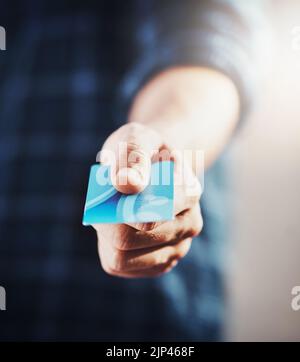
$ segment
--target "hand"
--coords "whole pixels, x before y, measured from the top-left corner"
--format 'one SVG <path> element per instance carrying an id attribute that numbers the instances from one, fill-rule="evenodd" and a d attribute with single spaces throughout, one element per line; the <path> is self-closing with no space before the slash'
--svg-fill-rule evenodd
<path id="1" fill-rule="evenodd" d="M 122 277 L 134 278 L 141 277 L 153 277 L 169 271 L 186 255 L 191 246 L 192 238 L 200 232 L 203 224 L 199 204 L 201 189 L 199 182 L 189 165 L 183 168 L 184 161 L 177 157 L 173 157 L 174 163 L 174 201 L 175 219 L 170 221 L 139 224 L 100 224 L 94 225 L 98 236 L 98 250 L 103 269 L 109 274 Z M 116 163 L 105 154 L 101 152 L 101 162 L 108 164 L 112 167 L 111 172 L 112 182 L 117 189 L 124 193 L 134 193 L 142 191 L 146 186 L 150 177 L 150 164 L 159 157 L 159 151 L 167 150 L 171 151 L 166 143 L 158 132 L 146 126 L 135 123 L 129 123 L 113 133 L 104 144 L 103 149 L 116 156 Z M 118 148 L 121 142 L 126 142 L 128 148 L 120 153 Z"/>

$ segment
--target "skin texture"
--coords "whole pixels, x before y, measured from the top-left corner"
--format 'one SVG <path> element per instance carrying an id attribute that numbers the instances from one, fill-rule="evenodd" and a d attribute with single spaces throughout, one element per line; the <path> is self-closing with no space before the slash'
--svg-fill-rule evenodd
<path id="1" fill-rule="evenodd" d="M 239 110 L 239 101 L 237 91 L 231 80 L 222 74 L 206 68 L 194 67 L 170 68 L 154 77 L 137 95 L 130 111 L 128 123 L 109 136 L 103 146 L 103 150 L 108 150 L 116 155 L 117 162 L 113 164 L 109 158 L 101 156 L 100 161 L 112 167 L 112 182 L 119 191 L 129 194 L 142 191 L 146 186 L 149 179 L 150 164 L 159 158 L 160 152 L 189 149 L 195 151 L 199 149 L 205 151 L 205 167 L 210 166 L 222 151 L 237 123 Z M 199 203 L 201 192 L 201 187 L 195 173 L 196 168 L 192 161 L 183 165 L 183 160 L 174 156 L 175 168 L 174 172 L 175 184 L 174 194 L 175 210 L 175 220 L 157 223 L 131 224 L 98 224 L 94 226 L 98 236 L 98 249 L 102 267 L 110 275 L 130 278 L 153 277 L 168 272 L 177 265 L 178 261 L 188 253 L 193 238 L 200 233 L 203 225 Z M 118 147 L 121 142 L 126 142 L 129 148 L 120 154 Z M 175 182 L 182 179 L 183 170 L 187 171 L 188 176 L 183 183 Z M 188 192 L 192 184 L 193 193 Z"/>

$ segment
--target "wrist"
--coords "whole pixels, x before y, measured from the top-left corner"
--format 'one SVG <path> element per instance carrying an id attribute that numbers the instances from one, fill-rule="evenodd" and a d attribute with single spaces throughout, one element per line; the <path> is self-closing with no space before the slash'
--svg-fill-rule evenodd
<path id="1" fill-rule="evenodd" d="M 129 122 L 142 123 L 156 130 L 166 141 L 173 148 L 182 150 L 186 149 L 201 150 L 205 151 L 208 163 L 212 162 L 220 152 L 235 127 L 238 118 L 239 102 L 237 91 L 231 80 L 224 75 L 216 71 L 204 68 L 190 67 L 169 69 L 159 74 L 143 87 L 134 100 L 129 115 Z"/>

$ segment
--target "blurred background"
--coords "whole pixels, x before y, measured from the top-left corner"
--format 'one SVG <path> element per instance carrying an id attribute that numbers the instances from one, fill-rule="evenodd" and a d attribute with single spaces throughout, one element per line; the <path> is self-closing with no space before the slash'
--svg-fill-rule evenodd
<path id="1" fill-rule="evenodd" d="M 230 242 L 227 275 L 227 288 L 229 311 L 227 317 L 227 336 L 230 341 L 300 341 L 300 312 L 291 310 L 292 287 L 300 284 L 300 228 L 299 224 L 300 208 L 300 100 L 300 30 L 297 50 L 295 29 L 300 28 L 300 2 L 296 0 L 270 0 L 268 7 L 268 14 L 271 24 L 271 39 L 264 44 L 265 57 L 258 104 L 233 141 L 229 153 L 234 176 L 233 192 L 234 210 L 233 234 Z M 33 232 L 27 224 L 10 231 L 16 236 L 6 244 L 16 250 L 17 262 L 11 266 L 5 243 L 1 244 L 3 254 L 0 267 L 6 267 L 16 274 L 16 280 L 23 280 L 24 289 L 30 283 L 33 291 L 37 287 L 30 279 L 40 282 L 40 270 L 48 283 L 41 294 L 34 295 L 31 312 L 38 323 L 35 333 L 38 337 L 46 324 L 46 335 L 56 332 L 48 313 L 42 313 L 42 308 L 49 306 L 49 310 L 63 319 L 65 315 L 77 315 L 74 301 L 78 300 L 78 280 L 73 270 L 83 270 L 87 280 L 89 273 L 99 273 L 98 258 L 91 242 L 84 244 L 82 240 L 90 241 L 92 233 L 88 234 L 80 225 L 81 211 L 73 205 L 74 200 L 82 205 L 77 185 L 85 184 L 89 154 L 95 154 L 104 138 L 100 140 L 97 133 L 79 128 L 73 133 L 59 124 L 62 104 L 54 103 L 32 104 L 29 98 L 28 117 L 35 128 L 39 122 L 39 114 L 43 114 L 45 108 L 56 111 L 59 117 L 50 112 L 44 116 L 52 127 L 53 122 L 62 134 L 70 132 L 70 138 L 76 147 L 67 149 L 66 161 L 71 164 L 66 169 L 63 163 L 56 163 L 56 142 L 53 148 L 52 132 L 43 133 L 46 151 L 55 159 L 55 169 L 60 166 L 61 174 L 68 180 L 73 176 L 76 182 L 68 186 L 70 194 L 64 195 L 64 185 L 57 186 L 53 178 L 53 189 L 63 190 L 56 197 L 64 196 L 61 209 L 56 213 L 55 207 L 43 208 L 37 198 L 37 212 L 32 206 L 31 215 L 27 208 L 28 199 L 24 198 L 24 207 L 20 213 L 25 221 L 34 221 L 44 215 L 47 225 L 49 214 L 52 218 L 49 229 L 39 246 L 27 242 L 25 250 L 18 250 L 16 240 L 21 239 L 25 242 L 34 238 Z M 79 109 L 88 110 L 90 124 L 98 124 L 98 107 L 106 110 L 107 98 L 100 104 L 90 97 L 96 87 L 94 78 L 85 73 L 76 78 L 73 86 L 77 103 L 72 114 L 75 122 L 85 116 Z M 40 49 L 42 62 L 53 61 L 53 48 L 60 48 L 62 57 L 58 61 L 59 68 L 69 67 L 69 60 L 65 53 L 65 46 L 73 43 L 67 38 L 58 43 L 53 41 Z M 96 49 L 90 48 L 90 59 L 76 53 L 74 70 L 81 62 L 93 65 L 92 70 L 97 70 L 99 59 L 94 56 Z M 60 94 L 56 90 L 66 81 L 56 75 L 49 80 L 49 93 L 59 98 L 66 91 L 63 87 Z M 53 229 L 52 220 L 58 218 L 69 221 L 76 217 L 76 228 L 70 223 L 66 226 L 57 223 Z M 28 136 L 19 150 L 34 153 L 30 143 L 32 139 Z M 91 280 L 87 285 L 84 277 L 80 274 L 82 285 L 98 288 L 98 281 Z M 32 92 L 44 94 L 39 87 L 40 78 L 36 76 Z M 20 307 L 19 312 L 24 319 L 25 333 L 29 314 Z M 88 38 L 83 38 L 77 49 L 88 49 Z M 27 90 L 21 87 L 15 95 L 17 100 L 22 99 Z M 86 297 L 87 312 L 98 306 Z M 15 145 L 9 138 L 5 144 L 13 155 Z M 10 174 L 2 172 L 1 178 L 10 185 Z M 34 106 L 41 111 L 35 119 L 30 112 Z M 35 186 L 29 174 L 26 178 L 29 190 Z M 107 285 L 113 284 L 119 290 L 118 282 L 106 279 Z M 82 178 L 78 177 L 78 164 L 84 170 Z M 64 239 L 64 246 L 56 236 L 59 232 Z M 108 57 L 104 62 L 112 62 L 117 70 L 117 63 Z M 22 185 L 15 185 L 16 190 L 22 195 Z M 82 263 L 75 264 L 73 258 L 81 257 Z M 23 132 L 30 131 L 30 124 L 23 127 Z M 29 62 L 34 58 L 34 52 L 30 50 Z M 71 281 L 67 289 L 64 285 L 65 280 Z M 36 182 L 40 186 L 43 180 L 42 176 Z M 22 64 L 23 59 L 16 59 L 16 64 Z M 8 75 L 0 73 L 0 81 Z M 64 206 L 68 215 L 60 213 Z M 20 83 L 12 84 L 10 92 Z M 16 117 L 16 122 L 22 122 L 22 117 Z M 107 317 L 107 331 L 111 322 Z M 56 295 L 57 289 L 61 292 L 62 297 Z M 105 25 L 111 31 L 109 20 Z M 53 297 L 53 307 L 48 304 Z M 37 147 L 42 143 L 37 142 L 33 145 Z M 13 321 L 18 322 L 18 313 Z M 20 167 L 25 166 L 21 158 Z M 41 175 L 47 171 L 42 167 Z M 79 146 L 73 140 L 82 142 Z M 16 299 L 17 308 L 21 302 Z M 108 306 L 112 301 L 107 297 Z M 14 108 L 15 103 L 7 105 Z M 43 196 L 41 187 L 39 196 Z M 5 209 L 1 203 L 0 210 Z M 61 281 L 61 273 L 65 279 Z M 67 258 L 67 265 L 63 257 Z"/>
<path id="2" fill-rule="evenodd" d="M 300 1 L 289 1 L 271 1 L 269 11 L 272 28 L 272 44 L 264 44 L 269 58 L 269 66 L 264 70 L 266 81 L 262 85 L 260 102 L 238 137 L 234 140 L 231 151 L 232 164 L 235 174 L 235 220 L 228 276 L 229 295 L 231 299 L 231 313 L 229 321 L 229 339 L 253 341 L 293 340 L 300 341 L 300 312 L 293 311 L 291 307 L 291 291 L 293 287 L 300 284 L 300 229 L 299 225 L 300 209 L 300 91 L 300 49 L 296 49 L 295 29 L 300 26 Z"/>

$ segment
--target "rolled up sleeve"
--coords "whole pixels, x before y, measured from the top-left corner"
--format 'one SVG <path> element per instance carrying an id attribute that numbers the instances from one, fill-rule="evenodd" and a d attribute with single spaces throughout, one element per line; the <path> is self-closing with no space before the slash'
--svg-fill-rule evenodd
<path id="1" fill-rule="evenodd" d="M 121 88 L 122 97 L 128 107 L 138 90 L 155 74 L 170 67 L 189 65 L 207 67 L 220 71 L 230 77 L 237 87 L 240 96 L 241 114 L 246 114 L 253 100 L 257 81 L 257 74 L 255 65 L 258 49 L 259 40 L 264 21 L 264 13 L 261 1 L 247 1 L 216 0 L 208 1 L 180 0 L 164 1 L 153 1 L 147 8 L 140 9 L 142 14 L 146 13 L 146 16 L 140 15 L 136 32 L 136 39 L 138 46 L 138 56 L 132 67 L 127 74 Z"/>

